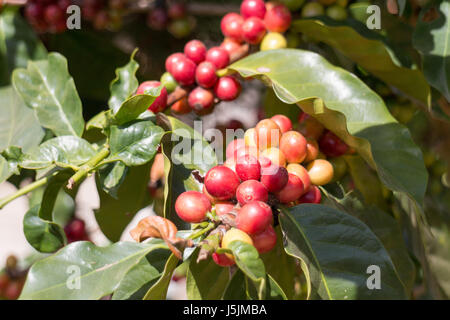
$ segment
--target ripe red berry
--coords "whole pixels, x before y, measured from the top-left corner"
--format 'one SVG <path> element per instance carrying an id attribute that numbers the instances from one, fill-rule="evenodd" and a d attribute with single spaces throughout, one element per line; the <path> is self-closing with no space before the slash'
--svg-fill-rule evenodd
<path id="1" fill-rule="evenodd" d="M 242 157 L 237 158 L 236 165 L 236 172 L 239 177 L 242 181 L 251 180 L 260 180 L 261 174 L 261 166 L 257 158 L 252 155 L 248 154 Z"/>
<path id="2" fill-rule="evenodd" d="M 244 20 L 241 15 L 240 15 L 236 13 L 228 13 L 222 18 L 221 23 L 221 30 L 224 36 L 233 39 L 237 41 L 242 42 L 243 39 L 242 34 L 242 27 Z"/>
<path id="3" fill-rule="evenodd" d="M 275 230 L 270 224 L 264 231 L 258 234 L 250 236 L 252 237 L 253 243 L 254 246 L 260 254 L 268 252 L 274 248 L 276 244 L 277 240 L 277 236 Z"/>
<path id="4" fill-rule="evenodd" d="M 279 127 L 281 131 L 281 133 L 284 133 L 288 131 L 292 130 L 292 123 L 290 119 L 283 115 L 279 114 L 272 117 L 271 118 Z"/>
<path id="5" fill-rule="evenodd" d="M 10 282 L 9 277 L 6 273 L 2 273 L 1 275 L 0 273 L 0 296 L 2 291 L 6 289 Z"/>
<path id="6" fill-rule="evenodd" d="M 246 204 L 241 208 L 237 216 L 236 220 L 237 228 L 243 231 L 248 234 L 252 235 L 257 234 L 264 231 L 273 221 L 272 211 L 269 205 L 264 202 L 260 201 L 254 201 Z"/>
<path id="7" fill-rule="evenodd" d="M 282 135 L 280 142 L 280 149 L 285 156 L 287 161 L 291 163 L 299 163 L 303 161 L 306 157 L 307 153 L 307 141 L 302 134 L 296 131 L 288 131 Z"/>
<path id="8" fill-rule="evenodd" d="M 216 83 L 218 78 L 216 74 L 216 69 L 215 65 L 210 62 L 206 61 L 200 63 L 197 67 L 195 77 L 197 84 L 205 88 L 212 88 L 215 84 Z"/>
<path id="9" fill-rule="evenodd" d="M 241 4 L 240 9 L 241 15 L 245 18 L 253 17 L 257 17 L 261 19 L 263 19 L 266 13 L 266 6 L 263 0 L 244 0 Z"/>
<path id="10" fill-rule="evenodd" d="M 70 0 L 59 0 L 57 3 L 60 8 L 61 8 L 65 13 L 67 9 L 72 3 L 72 1 Z"/>
<path id="11" fill-rule="evenodd" d="M 253 201 L 259 201 L 268 202 L 268 192 L 263 184 L 256 180 L 247 180 L 240 184 L 236 192 L 236 197 L 238 201 L 241 206 Z"/>
<path id="12" fill-rule="evenodd" d="M 39 3 L 37 3 L 31 2 L 27 4 L 25 8 L 25 15 L 29 21 L 34 22 L 39 19 L 42 19 L 43 13 L 44 15 L 44 10 L 43 6 Z"/>
<path id="13" fill-rule="evenodd" d="M 229 143 L 226 149 L 226 159 L 233 158 L 233 157 L 238 149 L 242 147 L 245 147 L 245 143 L 244 139 L 235 139 Z"/>
<path id="14" fill-rule="evenodd" d="M 186 114 L 192 111 L 191 110 L 190 106 L 189 106 L 187 97 L 185 97 L 177 101 L 171 106 L 171 110 L 176 114 Z"/>
<path id="15" fill-rule="evenodd" d="M 175 210 L 179 217 L 184 221 L 191 223 L 198 223 L 204 220 L 206 216 L 207 212 L 211 210 L 211 204 L 208 198 L 203 194 L 199 192 L 195 191 L 186 191 L 179 195 L 175 203 Z"/>
<path id="16" fill-rule="evenodd" d="M 215 203 L 215 211 L 218 216 L 224 215 L 229 213 L 233 210 L 235 206 L 234 203 L 226 201 L 223 201 Z"/>
<path id="17" fill-rule="evenodd" d="M 201 87 L 197 87 L 191 91 L 188 97 L 188 101 L 189 105 L 194 111 L 198 112 L 202 112 L 206 110 L 206 109 L 210 109 L 214 104 L 214 95 L 211 90 L 205 89 Z"/>
<path id="18" fill-rule="evenodd" d="M 225 38 L 221 44 L 220 47 L 227 51 L 230 57 L 232 57 L 236 51 L 240 49 L 241 45 L 240 42 L 230 38 Z"/>
<path id="19" fill-rule="evenodd" d="M 183 18 L 186 14 L 186 7 L 184 3 L 180 2 L 175 2 L 177 3 L 172 3 L 169 5 L 167 13 L 170 18 L 175 20 Z"/>
<path id="20" fill-rule="evenodd" d="M 236 190 L 240 182 L 238 177 L 235 172 L 228 167 L 224 166 L 215 166 L 207 172 L 204 182 L 207 192 L 212 196 L 220 200 L 227 200 L 232 198 L 235 196 Z"/>
<path id="21" fill-rule="evenodd" d="M 274 164 L 270 163 L 270 165 L 266 167 L 262 166 L 261 175 L 261 183 L 266 187 L 269 192 L 274 193 L 284 188 L 288 181 L 288 174 L 287 170 L 283 167 L 278 166 Z"/>
<path id="22" fill-rule="evenodd" d="M 282 189 L 278 192 L 276 194 L 277 199 L 282 203 L 289 203 L 294 201 L 300 198 L 305 192 L 304 184 L 303 183 L 301 179 L 297 176 L 293 174 L 289 173 L 288 176 L 288 181 L 284 188 Z"/>
<path id="23" fill-rule="evenodd" d="M 216 68 L 219 69 L 225 68 L 229 64 L 230 60 L 229 55 L 227 51 L 220 47 L 212 47 L 207 51 L 206 60 L 210 62 L 215 65 Z"/>
<path id="24" fill-rule="evenodd" d="M 51 25 L 55 25 L 59 23 L 61 21 L 65 19 L 65 12 L 57 5 L 56 4 L 52 4 L 52 5 L 47 6 L 44 11 L 44 17 L 46 22 Z"/>
<path id="25" fill-rule="evenodd" d="M 22 286 L 20 282 L 18 281 L 12 281 L 4 291 L 4 296 L 9 300 L 17 300 L 19 297 L 22 290 Z"/>
<path id="26" fill-rule="evenodd" d="M 303 196 L 298 199 L 298 203 L 301 204 L 306 203 L 319 204 L 321 201 L 321 193 L 318 187 L 316 186 L 311 186 L 311 187 L 308 192 L 306 192 Z"/>
<path id="27" fill-rule="evenodd" d="M 264 18 L 264 22 L 266 27 L 269 31 L 282 33 L 286 31 L 290 26 L 292 18 L 289 10 L 284 4 L 278 4 L 271 7 L 266 13 Z"/>
<path id="28" fill-rule="evenodd" d="M 163 111 L 166 108 L 167 104 L 167 98 L 168 96 L 166 87 L 162 87 L 160 94 L 148 108 L 148 110 L 149 110 L 155 113 Z M 138 88 L 136 94 L 144 94 L 149 90 L 160 86 L 162 84 L 158 81 L 144 81 Z"/>
<path id="29" fill-rule="evenodd" d="M 221 100 L 226 101 L 230 101 L 236 99 L 239 95 L 241 91 L 241 86 L 240 82 L 233 77 L 229 76 L 225 76 L 220 78 L 219 78 L 214 88 L 214 92 L 217 97 Z"/>
<path id="30" fill-rule="evenodd" d="M 255 147 L 243 146 L 245 147 L 241 147 L 236 150 L 233 160 L 237 163 L 237 159 L 242 157 L 246 155 L 251 155 L 257 158 L 258 158 L 259 154 L 259 152 L 257 148 Z"/>
<path id="31" fill-rule="evenodd" d="M 218 265 L 224 267 L 226 267 L 231 266 L 235 264 L 235 262 L 234 260 L 229 258 L 226 254 L 223 254 L 213 253 L 212 256 L 213 261 Z"/>
<path id="32" fill-rule="evenodd" d="M 173 53 L 166 59 L 165 63 L 165 67 L 168 72 L 172 73 L 172 69 L 175 64 L 179 61 L 186 58 L 186 56 L 182 53 Z"/>
<path id="33" fill-rule="evenodd" d="M 69 242 L 71 242 L 85 240 L 86 236 L 86 232 L 85 225 L 84 221 L 79 219 L 73 219 L 69 224 L 65 226 L 64 230 Z"/>
<path id="34" fill-rule="evenodd" d="M 191 60 L 187 58 L 183 58 L 185 59 L 181 59 L 174 63 L 169 72 L 173 75 L 174 79 L 180 84 L 186 86 L 191 85 L 195 82 L 195 78 L 196 64 Z"/>
<path id="35" fill-rule="evenodd" d="M 338 157 L 348 152 L 349 148 L 343 141 L 332 132 L 328 131 L 320 138 L 319 143 L 320 151 L 322 151 L 326 156 L 333 157 Z"/>
<path id="36" fill-rule="evenodd" d="M 197 40 L 192 40 L 187 43 L 186 44 L 184 48 L 184 53 L 186 57 L 190 59 L 197 64 L 198 64 L 205 60 L 207 50 L 205 45 L 201 41 Z"/>
<path id="37" fill-rule="evenodd" d="M 242 31 L 243 37 L 245 41 L 251 44 L 259 44 L 262 40 L 263 39 L 266 32 L 266 28 L 262 19 L 255 17 L 250 17 L 245 20 L 242 27 Z"/>
<path id="38" fill-rule="evenodd" d="M 156 30 L 163 30 L 167 28 L 167 25 L 169 21 L 169 19 L 166 12 L 167 11 L 162 8 L 156 8 L 152 10 L 148 13 L 147 20 L 147 24 L 151 29 Z"/>

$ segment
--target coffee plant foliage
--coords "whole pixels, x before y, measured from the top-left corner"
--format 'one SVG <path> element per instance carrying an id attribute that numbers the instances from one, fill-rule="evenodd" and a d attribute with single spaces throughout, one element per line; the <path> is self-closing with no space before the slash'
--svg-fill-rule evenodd
<path id="1" fill-rule="evenodd" d="M 217 213 L 217 202 L 210 205 L 205 187 L 208 172 L 223 162 L 213 143 L 171 111 L 154 112 L 148 108 L 168 93 L 162 84 L 137 95 L 141 66 L 139 49 L 123 60 L 123 54 L 107 53 L 121 61 L 109 79 L 109 96 L 103 99 L 101 112 L 91 115 L 86 103 L 86 84 L 99 80 L 72 76 L 73 63 L 61 53 L 49 52 L 15 7 L 3 8 L 0 15 L 0 183 L 32 177 L 33 182 L 0 200 L 0 209 L 18 197 L 33 192 L 32 205 L 23 220 L 23 231 L 29 245 L 46 256 L 31 265 L 20 299 L 99 299 L 109 295 L 113 299 L 166 299 L 170 280 L 178 270 L 185 269 L 187 298 L 192 299 L 408 299 L 416 297 L 414 291 L 419 285 L 432 298 L 450 298 L 448 275 L 450 259 L 448 168 L 436 177 L 427 161 L 430 143 L 420 132 L 434 137 L 449 132 L 449 5 L 447 1 L 431 1 L 422 8 L 415 27 L 407 24 L 408 7 L 399 2 L 404 16 L 390 15 L 382 6 L 383 32 L 367 29 L 361 17 L 362 2 L 351 3 L 346 10 L 352 15 L 339 21 L 326 17 L 302 17 L 300 6 L 293 10 L 288 36 L 302 43 L 293 47 L 259 51 L 254 48 L 245 56 L 216 71 L 220 78 L 231 77 L 241 82 L 261 82 L 265 85 L 265 115 L 286 114 L 295 124 L 299 114 L 314 120 L 323 130 L 330 131 L 351 150 L 339 157 L 346 171 L 345 176 L 317 186 L 321 200 L 281 203 L 274 191 L 267 200 L 273 213 L 273 233 L 277 240 L 266 253 L 256 246 L 255 234 L 239 237 L 227 245 L 221 240 L 242 221 L 229 221 Z M 94 215 L 101 231 L 111 243 L 106 246 L 98 246 L 88 241 L 70 241 L 59 213 L 61 193 L 75 200 L 80 184 L 93 175 L 100 200 Z M 181 217 L 176 201 L 187 191 L 195 191 L 197 208 L 205 198 L 209 205 L 200 221 L 191 223 Z M 138 211 L 151 205 L 161 220 L 143 220 L 139 235 L 133 242 L 119 240 Z M 158 196 L 149 191 L 151 172 L 160 155 L 164 170 Z M 414 107 L 412 120 L 406 122 L 394 115 L 392 105 L 398 103 Z M 381 269 L 380 290 L 369 289 L 369 265 Z M 431 22 L 421 19 L 431 6 L 441 14 Z M 68 283 L 68 268 L 79 270 L 79 277 Z M 429 190 L 436 180 L 444 188 L 435 194 Z M 53 42 L 62 44 L 72 31 L 67 31 Z M 450 156 L 443 151 L 440 157 L 449 163 Z M 199 117 L 203 116 L 196 103 L 194 110 Z M 380 87 L 389 89 L 388 95 L 379 91 Z M 409 38 L 398 38 L 402 30 Z M 213 88 L 216 99 L 221 89 Z M 169 94 L 169 101 L 181 86 Z"/>

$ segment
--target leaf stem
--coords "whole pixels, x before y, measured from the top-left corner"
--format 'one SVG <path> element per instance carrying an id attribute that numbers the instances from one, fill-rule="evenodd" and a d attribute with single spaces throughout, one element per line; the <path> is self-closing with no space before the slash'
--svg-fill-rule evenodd
<path id="1" fill-rule="evenodd" d="M 14 200 L 46 184 L 47 184 L 48 181 L 50 177 L 45 177 L 43 178 L 38 180 L 18 190 L 18 191 L 11 195 L 5 198 L 0 201 L 0 209 L 2 209 L 5 205 Z"/>
<path id="2" fill-rule="evenodd" d="M 108 156 L 110 152 L 108 146 L 105 146 L 102 150 L 93 157 L 87 162 L 69 179 L 66 187 L 70 190 L 78 183 L 86 177 L 97 165 L 99 163 Z"/>
<path id="3" fill-rule="evenodd" d="M 199 231 L 190 235 L 188 238 L 191 239 L 195 239 L 199 237 L 213 229 L 215 226 L 215 224 L 214 223 L 210 223 L 206 228 L 202 229 Z"/>

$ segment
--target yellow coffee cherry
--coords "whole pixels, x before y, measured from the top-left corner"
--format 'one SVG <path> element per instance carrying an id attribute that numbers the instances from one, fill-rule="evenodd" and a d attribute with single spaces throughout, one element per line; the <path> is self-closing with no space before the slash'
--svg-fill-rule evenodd
<path id="1" fill-rule="evenodd" d="M 287 41 L 285 37 L 280 33 L 274 32 L 268 32 L 264 37 L 262 41 L 260 46 L 260 50 L 263 51 L 278 49 L 286 48 L 287 46 Z"/>
<path id="2" fill-rule="evenodd" d="M 272 147 L 262 151 L 260 155 L 267 158 L 271 160 L 271 162 L 278 165 L 278 166 L 285 167 L 286 165 L 286 159 L 284 154 L 280 149 L 273 147 Z"/>
<path id="3" fill-rule="evenodd" d="M 257 147 L 257 140 L 255 128 L 251 128 L 247 130 L 244 135 L 244 141 L 246 146 L 251 147 Z"/>
<path id="4" fill-rule="evenodd" d="M 228 249 L 231 242 L 236 241 L 240 241 L 253 245 L 253 242 L 251 238 L 248 234 L 243 231 L 236 228 L 232 228 L 226 232 L 222 239 L 221 246 L 223 248 Z M 229 258 L 234 260 L 234 256 L 231 254 L 226 254 Z"/>
<path id="5" fill-rule="evenodd" d="M 332 164 L 329 161 L 321 159 L 316 159 L 309 163 L 307 167 L 308 173 L 310 177 L 311 183 L 318 186 L 327 184 L 333 179 L 334 171 Z"/>

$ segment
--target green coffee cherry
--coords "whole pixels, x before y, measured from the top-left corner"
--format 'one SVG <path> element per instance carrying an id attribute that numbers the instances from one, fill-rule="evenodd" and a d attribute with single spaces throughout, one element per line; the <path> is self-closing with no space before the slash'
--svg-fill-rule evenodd
<path id="1" fill-rule="evenodd" d="M 290 11 L 296 11 L 301 8 L 305 1 L 306 0 L 281 0 L 282 3 L 287 6 Z"/>
<path id="2" fill-rule="evenodd" d="M 328 7 L 326 11 L 326 15 L 331 18 L 337 21 L 341 21 L 347 19 L 348 15 L 347 10 L 344 8 L 338 5 L 333 5 L 329 7 Z"/>
<path id="3" fill-rule="evenodd" d="M 163 84 L 165 88 L 166 88 L 168 92 L 173 92 L 178 85 L 178 84 L 173 77 L 169 72 L 165 72 L 161 77 L 160 80 L 161 84 Z"/>
<path id="4" fill-rule="evenodd" d="M 301 15 L 304 18 L 314 17 L 322 15 L 324 15 L 325 11 L 323 5 L 319 4 L 321 3 L 313 2 L 312 2 L 305 4 L 305 5 L 302 10 Z"/>
<path id="5" fill-rule="evenodd" d="M 333 182 L 341 180 L 345 175 L 347 172 L 347 164 L 343 157 L 332 157 L 334 158 L 329 158 L 328 161 L 332 164 L 334 173 L 333 178 Z"/>
<path id="6" fill-rule="evenodd" d="M 265 35 L 262 41 L 260 46 L 260 50 L 263 51 L 278 49 L 285 48 L 287 47 L 287 41 L 285 37 L 281 34 L 276 32 L 269 32 L 269 33 Z"/>

